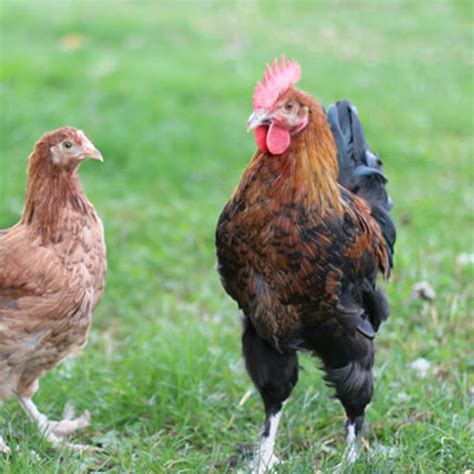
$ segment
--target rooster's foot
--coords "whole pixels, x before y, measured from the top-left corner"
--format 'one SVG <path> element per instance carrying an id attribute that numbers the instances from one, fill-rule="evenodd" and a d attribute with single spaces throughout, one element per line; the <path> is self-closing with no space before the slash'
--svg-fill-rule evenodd
<path id="1" fill-rule="evenodd" d="M 252 474 L 263 474 L 272 472 L 273 468 L 280 463 L 279 458 L 273 454 L 267 459 L 263 459 L 263 457 L 259 456 L 250 463 L 249 469 Z"/>

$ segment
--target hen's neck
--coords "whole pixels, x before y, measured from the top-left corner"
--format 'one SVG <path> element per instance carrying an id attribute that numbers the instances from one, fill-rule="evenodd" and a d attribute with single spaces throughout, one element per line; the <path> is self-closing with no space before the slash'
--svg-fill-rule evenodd
<path id="1" fill-rule="evenodd" d="M 35 167 L 30 165 L 25 202 L 21 223 L 30 227 L 33 232 L 41 237 L 44 243 L 53 242 L 60 238 L 61 234 L 69 220 L 64 218 L 67 212 L 72 211 L 85 215 L 90 213 L 90 205 L 82 189 L 76 170 L 59 170 L 44 166 Z"/>

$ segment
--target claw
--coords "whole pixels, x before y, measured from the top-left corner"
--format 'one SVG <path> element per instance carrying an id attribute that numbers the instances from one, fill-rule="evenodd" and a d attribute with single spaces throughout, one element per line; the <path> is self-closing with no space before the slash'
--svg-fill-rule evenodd
<path id="1" fill-rule="evenodd" d="M 43 434 L 53 445 L 59 447 L 64 446 L 77 452 L 96 451 L 97 449 L 92 447 L 76 444 L 68 443 L 64 440 L 75 431 L 86 427 L 90 424 L 91 418 L 90 412 L 86 410 L 81 416 L 74 418 L 74 409 L 71 403 L 67 403 L 64 410 L 64 419 L 60 421 L 51 421 L 43 414 L 39 411 L 33 401 L 29 398 L 17 395 L 18 401 L 27 414 L 30 419 L 36 423 Z"/>
<path id="2" fill-rule="evenodd" d="M 68 401 L 65 406 L 63 412 L 62 419 L 65 420 L 72 420 L 75 416 L 75 409 L 73 403 L 70 401 Z"/>
<path id="3" fill-rule="evenodd" d="M 89 453 L 87 454 L 93 453 L 97 453 L 101 451 L 101 449 L 97 447 L 93 446 L 72 443 L 66 442 L 61 438 L 53 434 L 49 434 L 47 437 L 48 441 L 50 441 L 53 446 L 57 448 L 62 448 L 64 447 L 71 450 L 76 453 L 80 454 Z"/>
<path id="4" fill-rule="evenodd" d="M 75 431 L 89 426 L 91 420 L 91 416 L 88 410 L 84 411 L 79 417 L 75 418 L 69 418 L 74 414 L 72 410 L 72 413 L 69 406 L 67 413 L 65 409 L 67 417 L 60 421 L 50 421 L 48 424 L 48 432 L 54 435 L 59 438 L 64 439 L 71 435 Z"/>
<path id="5" fill-rule="evenodd" d="M 69 443 L 64 443 L 64 446 L 72 450 L 77 453 L 82 454 L 86 453 L 88 454 L 97 453 L 101 452 L 101 449 L 97 447 L 88 445 L 77 444 Z"/>

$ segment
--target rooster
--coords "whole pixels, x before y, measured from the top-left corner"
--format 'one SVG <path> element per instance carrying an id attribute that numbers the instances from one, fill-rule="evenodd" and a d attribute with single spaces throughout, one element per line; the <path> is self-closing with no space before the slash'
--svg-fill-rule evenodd
<path id="1" fill-rule="evenodd" d="M 274 445 L 282 408 L 298 381 L 298 351 L 309 351 L 321 360 L 326 382 L 333 388 L 346 413 L 346 446 L 343 461 L 352 463 L 357 459 L 359 434 L 364 422 L 364 412 L 373 395 L 374 336 L 389 313 L 388 303 L 376 280 L 378 272 L 388 278 L 392 264 L 395 229 L 388 212 L 392 205 L 385 189 L 386 180 L 379 159 L 368 146 L 355 108 L 345 100 L 330 106 L 327 113 L 321 104 L 310 95 L 294 87 L 302 73 L 296 61 L 286 62 L 283 56 L 279 65 L 276 59 L 271 67 L 267 65 L 263 83 L 258 82 L 253 95 L 253 112 L 248 121 L 248 128 L 253 129 L 258 149 L 244 172 L 239 184 L 220 216 L 216 232 L 218 269 L 224 289 L 238 304 L 244 313 L 243 352 L 247 371 L 262 396 L 266 416 L 258 451 L 253 462 L 253 472 L 263 473 L 279 462 L 274 453 Z"/>
<path id="2" fill-rule="evenodd" d="M 101 220 L 83 192 L 77 172 L 80 164 L 88 158 L 102 161 L 102 156 L 82 131 L 67 127 L 47 133 L 37 142 L 29 158 L 28 179 L 25 204 L 20 221 L 11 228 L 0 231 L 0 402 L 15 396 L 30 419 L 37 423 L 42 433 L 55 445 L 59 445 L 74 431 L 89 424 L 90 416 L 88 411 L 73 419 L 73 409 L 66 409 L 63 421 L 51 421 L 38 410 L 32 399 L 38 388 L 38 381 L 47 372 L 65 358 L 76 353 L 86 344 L 91 323 L 92 313 L 103 294 L 106 269 L 104 234 Z M 0 435 L 0 450 L 8 453 L 9 449 Z M 65 443 L 69 447 L 82 452 L 85 446 Z"/>

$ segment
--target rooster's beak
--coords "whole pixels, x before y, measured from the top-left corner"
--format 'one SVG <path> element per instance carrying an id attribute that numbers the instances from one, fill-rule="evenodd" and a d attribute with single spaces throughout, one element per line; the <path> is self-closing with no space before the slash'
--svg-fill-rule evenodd
<path id="1" fill-rule="evenodd" d="M 270 125 L 271 118 L 269 114 L 266 110 L 262 109 L 253 112 L 249 118 L 247 124 L 247 132 L 256 128 L 257 126 L 262 125 Z"/>

